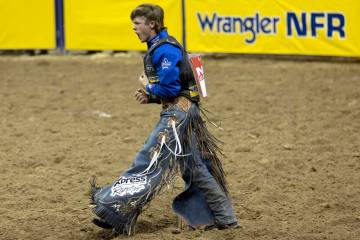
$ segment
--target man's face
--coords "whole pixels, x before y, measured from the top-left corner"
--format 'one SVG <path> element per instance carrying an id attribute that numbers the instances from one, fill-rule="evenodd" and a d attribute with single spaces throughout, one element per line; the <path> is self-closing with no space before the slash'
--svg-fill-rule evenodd
<path id="1" fill-rule="evenodd" d="M 147 24 L 145 17 L 141 16 L 137 17 L 136 17 L 132 20 L 133 24 L 133 29 L 138 36 L 141 42 L 146 42 L 156 35 L 156 33 L 154 29 L 155 25 L 154 21 L 149 21 Z"/>

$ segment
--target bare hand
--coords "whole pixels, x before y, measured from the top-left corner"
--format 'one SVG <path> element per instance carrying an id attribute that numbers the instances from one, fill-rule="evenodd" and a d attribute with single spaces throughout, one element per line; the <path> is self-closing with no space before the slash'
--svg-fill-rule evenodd
<path id="1" fill-rule="evenodd" d="M 137 91 L 135 91 L 134 96 L 136 100 L 137 101 L 141 104 L 147 104 L 149 101 L 149 99 L 144 90 L 140 89 L 137 89 Z"/>

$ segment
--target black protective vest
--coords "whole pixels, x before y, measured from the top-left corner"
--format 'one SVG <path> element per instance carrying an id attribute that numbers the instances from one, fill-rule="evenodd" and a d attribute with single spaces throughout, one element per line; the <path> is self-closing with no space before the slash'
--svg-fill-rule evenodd
<path id="1" fill-rule="evenodd" d="M 156 71 L 156 69 L 153 63 L 152 58 L 155 49 L 163 44 L 167 43 L 177 47 L 181 49 L 182 53 L 182 60 L 178 64 L 180 71 L 181 90 L 180 91 L 179 96 L 185 96 L 190 100 L 194 102 L 199 102 L 200 100 L 199 93 L 192 70 L 188 57 L 187 53 L 180 43 L 172 36 L 168 36 L 167 38 L 161 39 L 149 48 L 147 52 L 144 57 L 144 67 L 145 73 L 148 79 L 150 84 L 158 84 L 160 81 Z M 164 100 L 169 100 L 168 98 Z"/>

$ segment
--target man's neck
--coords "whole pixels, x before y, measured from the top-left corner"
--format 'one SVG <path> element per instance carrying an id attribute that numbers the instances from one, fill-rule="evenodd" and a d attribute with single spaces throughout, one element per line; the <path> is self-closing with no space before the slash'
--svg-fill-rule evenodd
<path id="1" fill-rule="evenodd" d="M 161 31 L 160 33 L 153 35 L 155 36 L 150 37 L 150 39 L 147 43 L 149 48 L 161 39 L 167 37 L 168 35 L 166 30 Z"/>

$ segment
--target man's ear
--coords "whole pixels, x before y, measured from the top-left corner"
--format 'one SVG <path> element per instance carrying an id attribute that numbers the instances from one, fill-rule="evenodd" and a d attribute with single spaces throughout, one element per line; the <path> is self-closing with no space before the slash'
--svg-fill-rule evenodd
<path id="1" fill-rule="evenodd" d="M 155 30 L 155 24 L 156 26 L 155 21 L 149 21 L 149 25 L 151 29 Z"/>

